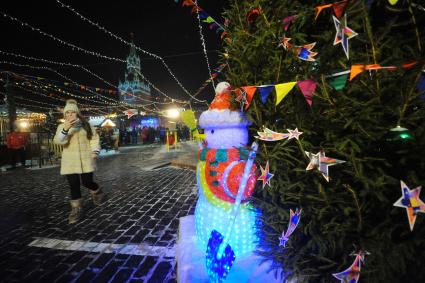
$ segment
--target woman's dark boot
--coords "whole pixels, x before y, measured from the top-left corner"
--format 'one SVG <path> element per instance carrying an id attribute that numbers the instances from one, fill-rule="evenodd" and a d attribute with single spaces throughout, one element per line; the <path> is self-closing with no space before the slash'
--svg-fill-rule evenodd
<path id="1" fill-rule="evenodd" d="M 98 206 L 98 205 L 102 204 L 105 195 L 104 194 L 103 192 L 100 188 L 95 191 L 90 190 L 91 195 L 94 205 Z"/>
<path id="2" fill-rule="evenodd" d="M 69 220 L 69 224 L 72 224 L 77 222 L 81 219 L 82 213 L 82 200 L 80 199 L 75 199 L 77 200 L 72 200 L 70 201 L 71 209 L 68 220 Z"/>

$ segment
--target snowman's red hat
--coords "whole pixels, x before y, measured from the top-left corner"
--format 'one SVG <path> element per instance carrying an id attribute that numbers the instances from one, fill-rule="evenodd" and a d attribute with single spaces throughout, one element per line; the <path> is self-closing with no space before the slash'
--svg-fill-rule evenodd
<path id="1" fill-rule="evenodd" d="M 230 84 L 227 82 L 222 82 L 217 85 L 215 90 L 216 94 L 214 99 L 211 104 L 208 110 L 203 112 L 200 117 L 199 122 L 200 127 L 205 128 L 216 128 L 239 127 L 245 127 L 251 124 L 251 122 L 247 120 L 244 113 L 239 111 L 236 107 L 232 93 Z"/>

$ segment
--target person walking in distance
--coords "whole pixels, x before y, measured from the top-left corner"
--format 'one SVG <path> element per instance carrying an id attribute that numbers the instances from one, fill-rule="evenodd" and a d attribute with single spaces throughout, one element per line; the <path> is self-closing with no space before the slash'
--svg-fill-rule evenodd
<path id="1" fill-rule="evenodd" d="M 17 126 L 15 121 L 15 123 L 13 131 L 7 134 L 7 149 L 8 147 L 10 153 L 10 157 L 11 169 L 15 169 L 16 168 L 16 164 L 17 158 L 18 156 L 20 158 L 21 166 L 25 167 L 26 158 L 26 154 L 25 150 L 28 140 L 28 135 L 25 133 L 19 132 L 19 128 Z"/>
<path id="2" fill-rule="evenodd" d="M 94 205 L 100 205 L 104 197 L 104 195 L 98 184 L 93 181 L 93 172 L 95 171 L 96 161 L 100 147 L 98 134 L 90 125 L 86 119 L 81 115 L 76 101 L 72 99 L 68 99 L 63 110 L 65 122 L 58 126 L 54 139 L 55 143 L 63 146 L 60 175 L 65 175 L 69 184 L 71 193 L 71 201 L 70 199 L 71 211 L 69 217 L 69 224 L 78 222 L 82 215 L 82 203 L 80 185 L 80 179 L 83 186 L 89 189 Z"/>

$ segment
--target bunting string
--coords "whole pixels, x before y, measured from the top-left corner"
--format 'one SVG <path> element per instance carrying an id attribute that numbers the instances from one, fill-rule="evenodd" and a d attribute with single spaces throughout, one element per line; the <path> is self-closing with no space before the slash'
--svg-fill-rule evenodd
<path id="1" fill-rule="evenodd" d="M 243 86 L 234 90 L 240 98 L 240 93 L 243 93 L 244 99 L 240 99 L 243 103 L 246 110 L 248 108 L 257 90 L 260 92 L 262 104 L 265 104 L 270 93 L 275 89 L 276 96 L 275 105 L 278 105 L 291 91 L 296 84 L 309 105 L 312 106 L 313 96 L 317 86 L 317 81 L 310 79 L 297 81 L 276 84 L 274 85 L 247 86 Z M 404 63 L 399 66 L 382 66 L 379 64 L 358 64 L 352 65 L 350 70 L 342 71 L 326 76 L 330 81 L 331 86 L 337 90 L 341 90 L 345 86 L 347 79 L 352 80 L 364 71 L 379 70 L 388 70 L 392 71 L 400 69 L 408 70 L 414 67 L 419 62 L 415 61 L 409 61 L 411 62 Z M 423 84 L 425 89 L 425 78 L 423 82 L 418 83 L 418 90 L 421 84 Z"/>
<path id="2" fill-rule="evenodd" d="M 194 13 L 194 12 L 198 13 L 199 17 L 200 20 L 205 23 L 208 24 L 210 29 L 216 29 L 216 33 L 221 33 L 221 38 L 223 38 L 226 33 L 224 27 L 207 13 L 197 4 L 197 0 L 193 1 L 194 0 L 182 0 L 182 5 L 183 7 L 188 6 L 186 7 L 191 7 L 191 12 Z M 180 0 L 176 0 L 176 3 L 180 2 L 178 1 Z"/>

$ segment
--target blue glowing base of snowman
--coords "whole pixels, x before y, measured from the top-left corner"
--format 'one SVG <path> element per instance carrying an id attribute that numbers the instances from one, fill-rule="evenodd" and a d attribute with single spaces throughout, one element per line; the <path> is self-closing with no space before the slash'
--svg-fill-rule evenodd
<path id="1" fill-rule="evenodd" d="M 211 236 L 211 232 L 214 230 L 218 231 L 221 235 L 225 235 L 228 225 L 230 225 L 230 218 L 229 220 L 230 211 L 226 211 L 225 209 L 215 206 L 208 202 L 201 192 L 195 210 L 195 224 L 197 244 L 200 250 L 205 252 L 207 249 L 208 242 Z M 249 254 L 255 249 L 258 238 L 256 235 L 256 228 L 255 224 L 258 213 L 252 210 L 244 209 L 240 208 L 230 238 L 228 242 L 235 254 L 236 258 Z"/>

